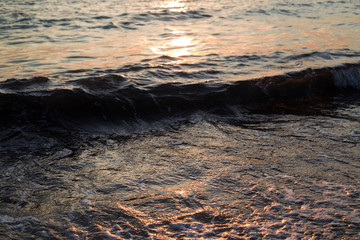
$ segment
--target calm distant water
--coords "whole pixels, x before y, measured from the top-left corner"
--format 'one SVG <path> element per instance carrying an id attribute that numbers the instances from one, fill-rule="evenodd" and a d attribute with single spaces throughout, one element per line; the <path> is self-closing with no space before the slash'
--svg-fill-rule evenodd
<path id="1" fill-rule="evenodd" d="M 192 76 L 190 81 L 218 80 L 226 81 L 273 75 L 290 71 L 308 68 L 328 67 L 345 63 L 359 62 L 360 52 L 360 5 L 358 1 L 332 1 L 322 0 L 314 1 L 306 0 L 296 1 L 262 0 L 246 1 L 216 0 L 204 1 L 158 0 L 138 1 L 119 0 L 95 1 L 48 0 L 42 1 L 15 1 L 0 1 L 0 76 L 2 80 L 10 78 L 58 75 L 59 79 L 66 77 L 60 73 L 72 70 L 83 70 L 81 77 L 95 73 L 101 75 L 101 71 L 122 69 L 131 66 L 151 65 L 153 69 L 132 77 L 145 79 L 156 82 L 179 81 L 189 81 L 189 79 L 173 74 L 178 72 L 191 73 L 198 72 L 201 77 Z M 217 74 L 205 73 L 210 70 Z M 160 69 L 165 65 L 168 69 Z"/>
<path id="2" fill-rule="evenodd" d="M 10 1 L 0 0 L 0 239 L 154 239 L 360 239 L 360 25 L 360 1 L 300 0 L 296 1 L 266 0 L 151 0 L 16 0 Z"/>

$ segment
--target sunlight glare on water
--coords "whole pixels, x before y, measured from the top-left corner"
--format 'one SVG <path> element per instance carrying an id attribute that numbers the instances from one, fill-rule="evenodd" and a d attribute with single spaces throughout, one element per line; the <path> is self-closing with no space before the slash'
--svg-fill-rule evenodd
<path id="1" fill-rule="evenodd" d="M 175 58 L 187 56 L 195 54 L 194 50 L 194 46 L 195 44 L 193 39 L 189 37 L 185 36 L 183 36 L 184 33 L 180 31 L 173 31 L 175 37 L 177 37 L 169 42 L 165 42 L 163 45 L 155 47 L 151 47 L 151 50 L 155 53 L 161 55 L 173 57 Z"/>
<path id="2" fill-rule="evenodd" d="M 186 3 L 184 1 L 178 0 L 171 0 L 169 1 L 164 1 L 161 6 L 163 8 L 166 10 L 173 12 L 185 12 L 187 9 Z"/>
<path id="3" fill-rule="evenodd" d="M 47 76 L 61 72 L 78 70 L 99 71 L 115 70 L 130 64 L 136 64 L 145 61 L 153 66 L 178 62 L 200 71 L 208 70 L 207 65 L 211 64 L 211 69 L 223 73 L 219 78 L 229 81 L 282 73 L 301 68 L 330 66 L 343 63 L 345 58 L 347 62 L 358 62 L 360 48 L 358 43 L 360 24 L 358 13 L 359 5 L 352 1 L 330 3 L 322 0 L 287 3 L 278 0 L 268 1 L 183 1 L 179 0 L 159 1 L 60 1 L 33 1 L 0 3 L 1 18 L 0 69 L 2 73 L 1 80 L 13 77 Z M 161 56 L 168 56 L 179 61 L 171 59 L 158 61 Z M 154 83 L 165 79 L 151 78 Z"/>

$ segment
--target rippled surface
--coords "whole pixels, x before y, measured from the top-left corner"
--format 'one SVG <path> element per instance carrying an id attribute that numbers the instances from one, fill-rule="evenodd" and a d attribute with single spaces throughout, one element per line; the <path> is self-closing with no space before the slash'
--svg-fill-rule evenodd
<path id="1" fill-rule="evenodd" d="M 359 239 L 360 215 L 360 21 L 358 1 L 285 1 L 275 0 L 233 1 L 173 0 L 153 1 L 103 0 L 92 1 L 56 0 L 0 1 L 0 239 L 252 239 Z"/>
<path id="2" fill-rule="evenodd" d="M 56 73 L 61 80 L 66 79 L 65 74 L 58 75 L 59 72 L 74 70 L 82 76 L 87 76 L 111 69 L 115 70 L 135 65 L 151 65 L 154 69 L 136 77 L 145 78 L 154 82 L 173 81 L 187 82 L 191 81 L 247 79 L 267 75 L 272 75 L 310 67 L 315 68 L 359 61 L 359 47 L 360 29 L 359 12 L 360 6 L 357 1 L 307 1 L 285 2 L 276 0 L 260 1 L 183 1 L 179 0 L 149 1 L 50 1 L 16 1 L 0 1 L 0 14 L 1 30 L 0 67 L 2 79 L 17 77 L 47 76 Z M 200 78 L 189 79 L 172 75 L 173 72 L 200 73 Z M 202 72 L 210 69 L 213 73 Z M 166 65 L 167 69 L 157 68 Z"/>
<path id="3" fill-rule="evenodd" d="M 359 185 L 360 165 L 359 161 L 360 117 L 358 102 L 318 116 L 274 115 L 251 114 L 243 117 L 218 119 L 195 115 L 186 122 L 176 121 L 156 124 L 143 132 L 127 135 L 118 130 L 110 134 L 72 137 L 79 139 L 72 143 L 60 136 L 67 136 L 63 131 L 49 136 L 44 129 L 36 139 L 32 139 L 34 135 L 24 129 L 0 150 L 9 152 L 4 156 L 1 169 L 0 236 L 15 239 L 31 236 L 41 239 L 182 239 L 188 238 L 245 239 L 257 238 L 274 239 L 353 239 L 359 237 L 360 212 L 359 204 L 360 192 Z M 25 146 L 22 141 L 33 145 L 31 154 L 22 151 Z"/>

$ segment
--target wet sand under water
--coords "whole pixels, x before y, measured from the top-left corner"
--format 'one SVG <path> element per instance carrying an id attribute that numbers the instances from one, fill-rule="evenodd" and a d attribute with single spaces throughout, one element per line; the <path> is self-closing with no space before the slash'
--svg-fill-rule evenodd
<path id="1" fill-rule="evenodd" d="M 7 140 L 2 135 L 2 153 L 4 157 L 1 169 L 0 238 L 15 239 L 23 238 L 48 239 L 170 239 L 203 238 L 230 239 L 331 239 L 360 239 L 360 197 L 359 178 L 360 174 L 359 149 L 360 136 L 359 107 L 350 105 L 345 108 L 336 110 L 334 115 L 306 116 L 249 114 L 247 120 L 213 118 L 196 113 L 185 122 L 168 123 L 167 127 L 152 127 L 142 132 L 125 137 L 120 134 L 94 134 L 76 145 L 61 143 L 59 139 L 22 133 Z M 24 154 L 19 146 L 26 148 L 25 143 L 33 144 L 32 153 Z M 20 155 L 12 159 L 9 150 Z"/>

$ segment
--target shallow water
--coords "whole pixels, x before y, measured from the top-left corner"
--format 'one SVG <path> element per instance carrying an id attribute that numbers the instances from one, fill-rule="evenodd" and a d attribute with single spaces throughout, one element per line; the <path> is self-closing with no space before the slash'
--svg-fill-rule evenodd
<path id="1" fill-rule="evenodd" d="M 1 236 L 13 239 L 29 237 L 49 239 L 171 239 L 200 238 L 233 239 L 263 238 L 268 239 L 353 239 L 359 237 L 360 214 L 359 209 L 359 183 L 360 165 L 359 161 L 360 117 L 359 102 L 348 107 L 335 109 L 332 114 L 302 116 L 249 114 L 246 118 L 209 118 L 197 113 L 185 121 L 175 121 L 144 127 L 143 131 L 128 135 L 112 129 L 113 134 L 95 134 L 78 137 L 77 141 L 62 143 L 64 138 L 46 135 L 44 129 L 35 140 L 35 134 L 23 133 L 9 141 L 7 160 L 3 159 L 1 174 L 2 178 L 0 232 Z M 13 146 L 24 146 L 21 140 L 34 145 L 32 153 L 22 153 L 22 149 L 9 149 Z M 43 151 L 40 155 L 36 150 Z"/>
<path id="2" fill-rule="evenodd" d="M 277 0 L 235 1 L 165 1 L 54 1 L 0 1 L 0 239 L 309 239 L 360 239 L 360 94 L 360 32 L 359 3 L 355 1 L 281 1 Z"/>

